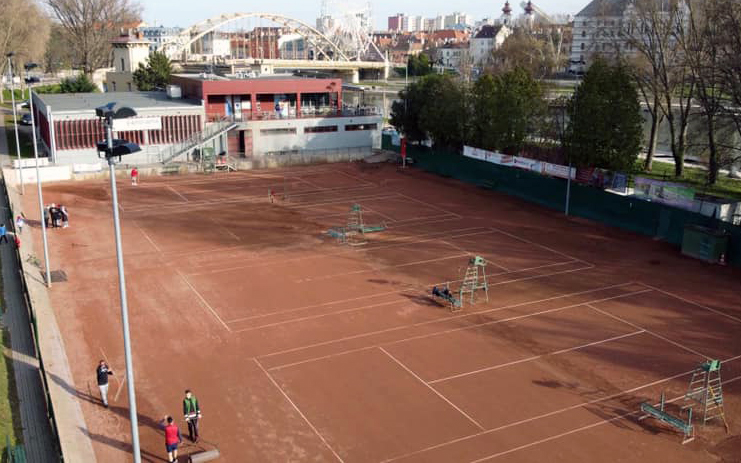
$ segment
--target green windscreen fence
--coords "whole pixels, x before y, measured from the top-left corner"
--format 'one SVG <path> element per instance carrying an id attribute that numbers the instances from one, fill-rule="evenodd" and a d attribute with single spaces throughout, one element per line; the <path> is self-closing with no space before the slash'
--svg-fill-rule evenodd
<path id="1" fill-rule="evenodd" d="M 685 225 L 699 225 L 724 232 L 730 235 L 727 262 L 736 266 L 741 266 L 741 227 L 696 213 L 660 204 L 606 192 L 602 190 L 572 182 L 571 191 L 570 213 L 579 216 L 656 238 L 681 246 Z M 566 180 L 544 176 L 533 172 L 495 164 L 466 157 L 456 153 L 434 150 L 423 146 L 407 145 L 407 155 L 413 158 L 415 166 L 440 176 L 452 178 L 497 191 L 554 209 L 563 210 L 565 202 Z M 392 145 L 390 136 L 384 134 L 382 147 L 399 152 L 399 146 Z"/>

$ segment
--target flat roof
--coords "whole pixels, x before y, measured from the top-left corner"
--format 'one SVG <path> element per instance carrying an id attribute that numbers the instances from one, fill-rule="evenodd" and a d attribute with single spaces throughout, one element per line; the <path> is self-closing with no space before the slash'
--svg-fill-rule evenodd
<path id="1" fill-rule="evenodd" d="M 165 92 L 107 92 L 105 93 L 83 93 L 61 94 L 36 94 L 46 106 L 50 106 L 54 112 L 59 112 L 93 110 L 110 102 L 119 102 L 136 109 L 153 108 L 157 109 L 174 108 L 185 108 L 200 107 L 202 102 L 191 99 L 170 99 Z"/>
<path id="2" fill-rule="evenodd" d="M 338 77 L 318 77 L 307 75 L 302 75 L 298 76 L 291 74 L 271 74 L 259 75 L 252 77 L 239 77 L 235 74 L 231 74 L 223 76 L 211 74 L 204 76 L 201 74 L 172 74 L 175 76 L 192 80 L 205 82 L 212 81 L 235 81 L 276 80 L 304 80 L 308 79 L 319 80 L 334 80 L 341 79 Z"/>

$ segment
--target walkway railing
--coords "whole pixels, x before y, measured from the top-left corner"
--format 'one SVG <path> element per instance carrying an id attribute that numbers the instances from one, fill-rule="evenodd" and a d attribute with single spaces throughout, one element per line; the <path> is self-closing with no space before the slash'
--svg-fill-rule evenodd
<path id="1" fill-rule="evenodd" d="M 369 106 L 359 107 L 348 107 L 340 109 L 332 107 L 308 108 L 303 108 L 297 113 L 295 108 L 291 108 L 287 111 L 242 111 L 240 115 L 230 115 L 226 116 L 222 114 L 207 114 L 206 121 L 219 121 L 228 120 L 234 122 L 240 122 L 266 120 L 282 120 L 313 118 L 338 117 L 371 116 L 378 116 L 382 115 L 381 108 Z"/>
<path id="2" fill-rule="evenodd" d="M 193 134 L 189 137 L 177 143 L 170 145 L 166 148 L 160 151 L 159 156 L 159 162 L 165 164 L 171 161 L 178 156 L 191 149 L 210 140 L 211 139 L 235 127 L 236 123 L 229 119 L 221 118 L 214 122 L 207 124 L 204 130 Z"/>

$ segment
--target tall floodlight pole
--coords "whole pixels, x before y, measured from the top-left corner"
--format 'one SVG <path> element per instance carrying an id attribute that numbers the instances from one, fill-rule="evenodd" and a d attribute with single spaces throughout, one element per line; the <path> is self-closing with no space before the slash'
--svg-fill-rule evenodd
<path id="1" fill-rule="evenodd" d="M 15 140 L 18 163 L 18 167 L 20 186 L 20 192 L 22 196 L 24 193 L 24 186 L 23 181 L 20 148 L 19 141 L 17 117 L 17 112 L 14 95 L 14 89 L 15 91 L 11 59 L 15 52 L 10 52 L 6 54 L 8 63 L 9 75 L 11 86 L 11 98 L 15 132 Z"/>
<path id="2" fill-rule="evenodd" d="M 136 112 L 131 108 L 120 106 L 114 103 L 96 108 L 96 115 L 104 121 L 106 133 L 106 141 L 98 145 L 98 151 L 103 152 L 108 163 L 111 188 L 115 241 L 119 279 L 119 288 L 124 342 L 127 388 L 130 414 L 130 420 L 132 439 L 133 462 L 141 463 L 141 459 L 138 428 L 138 422 L 134 382 L 134 377 L 130 337 L 126 287 L 120 227 L 120 223 L 115 171 L 115 158 L 125 154 L 129 154 L 141 150 L 137 145 L 129 143 L 124 140 L 113 140 L 113 120 L 135 116 Z"/>
<path id="3" fill-rule="evenodd" d="M 567 186 L 566 190 L 565 207 L 565 215 L 568 216 L 569 214 L 570 202 L 570 195 L 572 171 L 572 164 L 571 157 L 570 153 L 567 153 L 568 161 Z M 566 126 L 566 108 L 565 104 L 561 108 L 562 115 L 562 119 L 561 146 L 563 151 L 565 149 L 565 145 L 566 133 L 565 134 Z"/>
<path id="4" fill-rule="evenodd" d="M 33 102 L 33 96 L 31 91 L 29 88 L 29 105 L 31 113 L 32 133 L 36 173 L 39 208 L 41 226 L 45 265 L 46 270 L 45 277 L 47 287 L 51 287 L 50 263 L 48 249 L 46 223 L 44 219 L 44 205 L 40 175 L 38 151 L 35 126 L 35 118 Z"/>

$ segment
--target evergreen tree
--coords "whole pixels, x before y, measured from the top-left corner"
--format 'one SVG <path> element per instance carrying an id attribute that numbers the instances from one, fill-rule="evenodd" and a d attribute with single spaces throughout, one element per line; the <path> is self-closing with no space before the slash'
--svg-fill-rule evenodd
<path id="1" fill-rule="evenodd" d="M 565 148 L 572 162 L 579 166 L 588 167 L 597 167 L 624 171 L 632 169 L 640 151 L 643 136 L 641 111 L 637 92 L 629 72 L 621 65 L 610 65 L 606 61 L 599 59 L 594 62 L 585 75 L 581 84 L 576 90 L 568 105 L 569 121 L 565 138 Z"/>
<path id="2" fill-rule="evenodd" d="M 148 55 L 146 67 L 143 63 L 139 63 L 138 68 L 133 74 L 134 82 L 138 90 L 142 91 L 163 90 L 169 83 L 172 72 L 172 65 L 170 61 L 164 53 L 155 51 Z"/>
<path id="3" fill-rule="evenodd" d="M 66 78 L 61 80 L 60 85 L 60 93 L 84 93 L 97 92 L 98 90 L 97 86 L 91 81 L 87 75 L 83 74 L 75 78 Z"/>

